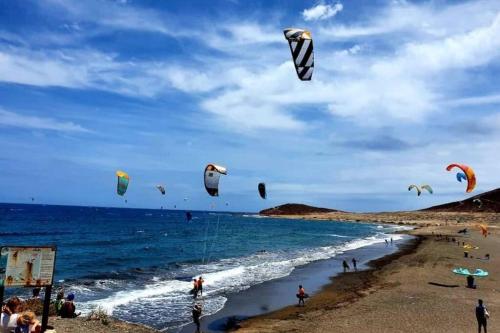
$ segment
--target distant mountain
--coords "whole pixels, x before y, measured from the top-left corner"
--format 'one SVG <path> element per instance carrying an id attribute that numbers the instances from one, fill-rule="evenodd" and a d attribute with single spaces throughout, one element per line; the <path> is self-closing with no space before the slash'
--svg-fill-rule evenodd
<path id="1" fill-rule="evenodd" d="M 453 202 L 436 206 L 430 207 L 421 211 L 452 212 L 489 212 L 500 213 L 500 188 L 497 189 L 482 193 L 470 198 L 461 201 Z"/>
<path id="2" fill-rule="evenodd" d="M 295 204 L 286 204 L 267 209 L 260 211 L 260 215 L 298 215 L 307 214 L 322 213 L 335 212 L 339 212 L 338 210 L 323 208 L 315 207 L 303 204 Z"/>

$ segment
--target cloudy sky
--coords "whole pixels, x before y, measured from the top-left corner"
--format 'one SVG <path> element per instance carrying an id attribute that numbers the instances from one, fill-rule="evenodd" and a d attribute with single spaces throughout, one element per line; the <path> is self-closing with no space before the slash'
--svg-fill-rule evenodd
<path id="1" fill-rule="evenodd" d="M 456 182 L 454 173 L 445 172 L 446 165 L 456 161 L 473 166 L 478 178 L 477 193 L 495 188 L 500 185 L 500 1 L 320 1 L 246 1 L 234 0 L 194 1 L 93 1 L 44 0 L 38 1 L 0 1 L 0 202 L 30 202 L 33 196 L 38 203 L 157 208 L 161 206 L 206 210 L 213 202 L 221 209 L 252 211 L 287 202 L 300 202 L 354 211 L 414 209 L 467 197 L 464 184 Z M 301 82 L 296 77 L 282 29 L 289 27 L 307 28 L 312 32 L 315 49 L 315 71 L 311 82 Z M 221 180 L 221 197 L 215 200 L 207 195 L 202 184 L 202 170 L 209 161 L 228 167 L 228 175 Z M 131 176 L 126 205 L 116 194 L 115 170 L 126 170 Z M 407 191 L 408 184 L 432 184 L 436 194 L 418 197 Z M 257 196 L 257 183 L 267 182 L 269 197 L 265 202 Z M 154 187 L 158 182 L 166 185 L 167 195 L 163 198 Z"/>

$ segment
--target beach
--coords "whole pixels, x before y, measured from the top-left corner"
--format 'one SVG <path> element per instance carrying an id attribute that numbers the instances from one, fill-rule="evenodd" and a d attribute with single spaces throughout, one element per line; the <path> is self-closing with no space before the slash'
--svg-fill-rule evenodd
<path id="1" fill-rule="evenodd" d="M 425 226 L 414 230 L 409 233 L 418 237 L 420 241 L 396 254 L 370 263 L 371 268 L 363 272 L 342 274 L 332 279 L 332 283 L 306 301 L 306 307 L 292 306 L 242 322 L 238 332 L 387 332 L 471 332 L 477 330 L 474 309 L 478 299 L 483 299 L 490 313 L 498 313 L 500 307 L 499 258 L 494 254 L 499 253 L 500 247 L 497 217 L 491 215 L 479 216 L 475 215 L 476 219 L 458 224 L 451 219 L 464 218 L 465 214 L 445 214 L 449 221 L 441 220 L 443 214 L 427 213 L 423 214 L 415 213 L 406 214 L 402 213 L 389 217 L 379 214 L 373 214 L 379 219 L 389 222 Z M 478 267 L 490 272 L 487 278 L 476 278 L 477 289 L 466 289 L 465 277 L 452 274 L 452 268 L 463 267 L 473 271 Z M 464 258 L 464 249 L 456 243 L 436 238 L 437 234 L 447 235 L 460 241 L 478 246 L 479 250 L 470 250 L 469 258 Z M 485 239 L 473 223 L 495 220 L 497 226 L 490 226 L 490 235 Z M 469 232 L 465 237 L 456 232 L 465 227 L 469 226 Z M 490 325 L 490 333 L 500 329 L 492 319 Z M 483 256 L 487 253 L 492 254 L 490 261 L 476 259 Z M 366 218 L 365 214 L 360 215 L 352 214 L 355 219 Z M 331 218 L 320 214 L 316 218 Z M 418 216 L 417 220 L 411 220 L 410 216 Z"/>

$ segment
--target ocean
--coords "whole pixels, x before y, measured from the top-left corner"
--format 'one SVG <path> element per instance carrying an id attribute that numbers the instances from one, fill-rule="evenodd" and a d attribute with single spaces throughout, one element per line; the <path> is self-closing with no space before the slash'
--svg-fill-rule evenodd
<path id="1" fill-rule="evenodd" d="M 193 298 L 189 293 L 193 278 L 202 276 L 205 281 L 203 302 L 205 315 L 212 314 L 222 309 L 230 295 L 267 281 L 288 276 L 297 267 L 321 260 L 333 258 L 345 252 L 384 242 L 393 231 L 398 227 L 369 224 L 264 218 L 250 214 L 192 211 L 192 221 L 187 221 L 185 211 L 35 205 L 0 204 L 0 245 L 57 245 L 57 262 L 55 274 L 56 288 L 64 287 L 66 293 L 75 292 L 78 310 L 85 313 L 96 307 L 101 307 L 117 318 L 148 325 L 159 329 L 170 330 L 190 323 Z M 26 295 L 31 291 L 23 290 Z"/>

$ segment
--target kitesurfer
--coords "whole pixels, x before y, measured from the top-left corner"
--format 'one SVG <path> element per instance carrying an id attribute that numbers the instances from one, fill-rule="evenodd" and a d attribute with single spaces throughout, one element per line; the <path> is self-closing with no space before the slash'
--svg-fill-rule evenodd
<path id="1" fill-rule="evenodd" d="M 487 318 L 489 318 L 489 314 L 486 308 L 483 304 L 483 300 L 479 299 L 475 310 L 476 314 L 476 318 L 478 323 L 478 333 L 481 333 L 481 327 L 485 328 L 484 329 L 484 332 L 487 333 Z"/>
<path id="2" fill-rule="evenodd" d="M 466 279 L 467 283 L 467 288 L 476 289 L 476 285 L 474 283 L 474 277 L 472 275 L 468 275 Z"/>
<path id="3" fill-rule="evenodd" d="M 343 260 L 343 264 L 342 262 L 344 272 L 349 271 L 350 269 L 350 268 L 346 260 Z"/>
<path id="4" fill-rule="evenodd" d="M 200 276 L 197 282 L 197 293 L 199 292 L 202 297 L 203 295 L 203 287 L 204 279 L 203 281 L 202 276 Z"/>
<path id="5" fill-rule="evenodd" d="M 192 288 L 193 297 L 196 298 L 198 294 L 198 283 L 196 279 L 193 279 L 193 290 Z"/>
<path id="6" fill-rule="evenodd" d="M 297 296 L 299 300 L 298 302 L 298 306 L 300 306 L 302 304 L 303 307 L 305 304 L 304 300 L 306 296 L 305 291 L 302 285 L 299 285 L 299 287 L 298 292 L 296 296 Z"/>
<path id="7" fill-rule="evenodd" d="M 196 326 L 196 332 L 199 333 L 200 331 L 200 318 L 202 313 L 202 309 L 200 304 L 195 304 L 192 310 L 192 313 L 193 321 Z"/>

